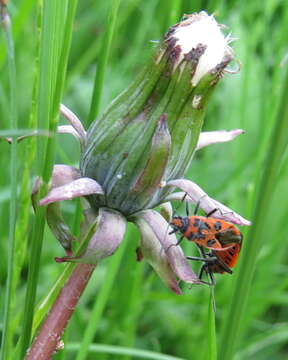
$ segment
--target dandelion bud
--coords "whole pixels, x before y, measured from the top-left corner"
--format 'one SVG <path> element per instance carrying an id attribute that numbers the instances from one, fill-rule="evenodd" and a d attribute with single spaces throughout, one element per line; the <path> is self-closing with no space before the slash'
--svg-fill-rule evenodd
<path id="1" fill-rule="evenodd" d="M 222 75 L 225 68 L 232 58 L 232 52 L 215 19 L 204 12 L 186 16 L 181 22 L 170 28 L 153 59 L 131 86 L 121 94 L 91 126 L 87 134 L 87 139 L 80 165 L 81 175 L 95 180 L 104 188 L 105 196 L 93 195 L 89 197 L 90 204 L 96 208 L 107 206 L 118 210 L 127 215 L 143 209 L 148 205 L 152 207 L 161 202 L 168 190 L 163 191 L 160 184 L 183 176 L 189 165 L 196 146 L 203 122 L 203 116 L 209 95 Z"/>

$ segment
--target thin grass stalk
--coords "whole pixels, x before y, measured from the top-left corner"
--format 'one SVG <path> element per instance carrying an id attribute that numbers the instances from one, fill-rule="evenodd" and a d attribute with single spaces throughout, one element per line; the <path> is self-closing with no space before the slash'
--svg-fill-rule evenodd
<path id="1" fill-rule="evenodd" d="M 33 137 L 26 141 L 27 145 L 25 147 L 22 156 L 24 160 L 21 182 L 18 200 L 18 220 L 16 225 L 15 256 L 13 279 L 13 286 L 14 298 L 12 304 L 12 311 L 16 311 L 17 301 L 17 287 L 21 279 L 21 272 L 27 255 L 27 251 L 29 234 L 31 200 L 30 196 L 31 188 L 31 169 L 36 156 L 36 139 Z M 36 102 L 37 92 L 36 90 L 38 73 L 37 70 L 39 66 L 39 58 L 37 55 L 35 62 L 33 76 L 34 74 L 31 110 L 28 128 L 37 129 L 36 120 Z M 11 338 L 16 336 L 16 329 L 19 328 L 19 323 L 21 320 L 20 316 L 15 320 L 11 332 Z M 35 48 L 38 50 L 40 45 L 40 39 L 39 32 L 37 32 L 37 39 Z M 38 25 L 40 30 L 40 14 L 37 12 Z"/>
<path id="2" fill-rule="evenodd" d="M 12 343 L 10 327 L 11 329 L 11 313 L 13 298 L 12 287 L 13 279 L 13 270 L 15 250 L 15 236 L 17 204 L 17 169 L 18 165 L 17 158 L 17 142 L 16 138 L 12 138 L 10 158 L 10 195 L 9 218 L 8 258 L 6 287 L 3 328 L 1 350 L 1 359 L 9 359 L 9 351 Z M 9 79 L 9 88 L 10 92 L 9 97 L 10 107 L 9 116 L 10 118 L 10 130 L 16 130 L 18 125 L 17 95 L 16 84 L 16 69 L 13 37 L 10 18 L 8 14 L 5 1 L 0 2 L 0 9 L 1 23 L 4 33 L 6 43 Z"/>
<path id="3" fill-rule="evenodd" d="M 19 5 L 17 13 L 13 19 L 13 33 L 14 43 L 18 44 L 17 43 L 19 36 L 23 30 L 23 25 L 27 23 L 27 19 L 33 6 L 35 6 L 35 0 L 23 0 Z M 2 70 L 3 65 L 5 60 L 5 51 L 2 51 L 2 47 L 0 44 L 0 69 Z"/>
<path id="4" fill-rule="evenodd" d="M 102 289 L 94 303 L 94 305 L 90 316 L 90 320 L 85 330 L 83 338 L 81 345 L 77 354 L 76 360 L 84 360 L 87 358 L 89 351 L 89 346 L 91 345 L 98 326 L 104 310 L 106 306 L 119 269 L 121 261 L 123 257 L 126 248 L 127 242 L 126 240 L 118 250 L 116 254 L 110 259 L 110 263 L 107 269 L 107 276 L 103 285 Z"/>
<path id="5" fill-rule="evenodd" d="M 264 164 L 263 174 L 258 188 L 252 220 L 253 220 L 253 225 L 249 231 L 245 242 L 240 264 L 230 305 L 223 329 L 220 358 L 223 360 L 232 360 L 236 344 L 240 342 L 241 328 L 241 321 L 245 312 L 251 288 L 252 279 L 255 271 L 255 266 L 259 252 L 263 244 L 263 235 L 267 226 L 269 226 L 266 221 L 268 209 L 272 199 L 277 183 L 280 168 L 282 163 L 281 160 L 287 146 L 288 140 L 287 136 L 288 132 L 288 107 L 287 103 L 288 83 L 288 71 L 286 71 L 281 97 L 281 101 L 270 140 L 270 144 Z"/>
<path id="6" fill-rule="evenodd" d="M 29 346 L 31 336 L 31 332 L 33 317 L 33 310 L 35 302 L 37 283 L 38 278 L 40 261 L 40 257 L 42 246 L 44 226 L 44 222 L 45 210 L 41 208 L 37 213 L 33 230 L 32 237 L 31 247 L 30 258 L 28 269 L 28 274 L 26 294 L 24 309 L 23 324 L 22 328 L 21 349 L 19 359 L 23 359 L 26 350 Z M 39 243 L 35 242 L 38 238 Z"/>
<path id="7" fill-rule="evenodd" d="M 53 102 L 55 94 L 56 79 L 55 70 L 57 75 L 58 61 L 61 43 L 58 39 L 62 39 L 64 18 L 66 6 L 66 2 L 51 1 L 45 0 L 43 4 L 43 17 L 40 50 L 39 86 L 38 90 L 37 113 L 38 128 L 51 130 L 56 121 L 52 117 L 54 107 Z M 36 211 L 35 223 L 33 229 L 31 244 L 28 273 L 27 289 L 25 302 L 21 349 L 20 358 L 22 359 L 29 345 L 30 341 L 33 316 L 40 262 L 45 222 L 45 208 L 37 208 Z M 37 169 L 39 173 L 44 181 L 44 185 L 40 190 L 39 196 L 43 196 L 47 190 L 47 183 L 50 177 L 49 171 L 52 172 L 54 149 L 54 138 L 48 140 L 42 137 L 37 139 Z"/>
<path id="8" fill-rule="evenodd" d="M 125 346 L 133 348 L 135 344 L 135 339 L 137 332 L 139 320 L 139 314 L 142 308 L 144 299 L 141 295 L 143 291 L 143 271 L 145 264 L 142 262 L 137 264 L 133 272 L 133 276 L 131 286 L 131 293 L 129 297 L 125 311 L 123 314 L 124 323 L 123 330 L 125 334 L 125 337 L 122 342 Z M 125 357 L 124 356 L 123 360 L 129 360 L 134 359 L 129 355 Z"/>
<path id="9" fill-rule="evenodd" d="M 91 104 L 90 111 L 87 124 L 88 125 L 95 119 L 98 114 L 102 91 L 103 89 L 104 79 L 112 43 L 113 37 L 115 30 L 116 21 L 119 7 L 121 0 L 113 0 L 112 4 L 110 7 L 110 11 L 107 28 L 105 32 L 105 36 L 103 37 L 99 60 L 98 59 L 96 74 L 95 76 L 93 92 Z"/>
<path id="10" fill-rule="evenodd" d="M 70 0 L 67 5 L 68 6 L 67 10 L 66 21 L 64 29 L 63 40 L 58 39 L 59 41 L 58 47 L 59 55 L 59 62 L 55 61 L 55 69 L 59 69 L 55 73 L 57 74 L 56 81 L 55 89 L 52 106 L 52 115 L 49 124 L 49 131 L 54 134 L 55 134 L 58 122 L 60 105 L 63 92 L 66 75 L 68 60 L 71 44 L 73 28 L 73 24 L 75 16 L 78 0 Z M 49 182 L 51 175 L 54 163 L 55 137 L 48 139 L 45 164 L 43 172 L 43 179 L 45 183 Z M 58 25 L 61 29 L 62 24 L 58 22 Z M 61 34 L 60 28 L 57 33 Z"/>
<path id="11" fill-rule="evenodd" d="M 163 360 L 186 360 L 183 358 L 175 357 L 170 355 L 162 354 L 157 352 L 144 350 L 140 349 L 136 349 L 125 347 L 109 345 L 97 344 L 94 343 L 89 346 L 89 355 L 96 354 L 108 354 L 121 356 L 125 355 L 130 356 L 136 359 L 140 359 Z M 81 344 L 78 343 L 69 343 L 66 348 L 67 352 L 74 352 L 78 350 Z M 113 357 L 117 360 L 119 358 Z"/>
<path id="12" fill-rule="evenodd" d="M 216 310 L 215 307 L 214 288 L 212 286 L 210 289 L 210 297 L 208 305 L 208 346 L 207 351 L 208 353 L 207 360 L 217 360 L 217 339 L 216 334 L 215 313 Z"/>

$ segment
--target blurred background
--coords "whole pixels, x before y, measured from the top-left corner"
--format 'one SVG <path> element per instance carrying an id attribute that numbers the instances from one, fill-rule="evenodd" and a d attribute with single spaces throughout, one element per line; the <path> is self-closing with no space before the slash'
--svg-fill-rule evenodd
<path id="1" fill-rule="evenodd" d="M 182 15 L 202 10 L 214 13 L 218 22 L 227 25 L 226 33 L 232 33 L 234 52 L 242 65 L 240 73 L 232 75 L 226 74 L 218 86 L 209 104 L 203 130 L 215 130 L 241 128 L 247 132 L 231 143 L 215 145 L 199 151 L 193 161 L 187 177 L 197 183 L 210 195 L 252 221 L 255 216 L 255 197 L 262 177 L 269 146 L 271 151 L 272 134 L 282 96 L 288 55 L 288 3 L 282 0 L 250 1 L 126 0 L 120 3 L 112 46 L 105 75 L 100 104 L 100 111 L 133 80 L 153 53 L 155 46 L 170 26 L 179 21 Z M 210 291 L 206 286 L 183 286 L 183 296 L 177 296 L 167 290 L 148 264 L 135 262 L 135 251 L 139 238 L 138 230 L 131 224 L 126 240 L 117 254 L 101 263 L 92 278 L 64 335 L 65 350 L 56 355 L 55 359 L 76 359 L 87 324 L 93 320 L 97 326 L 86 359 L 122 359 L 129 360 L 142 358 L 140 349 L 164 354 L 159 359 L 171 359 L 168 355 L 181 359 L 207 359 L 207 316 Z M 263 229 L 255 263 L 256 268 L 244 315 L 241 320 L 241 330 L 233 357 L 237 360 L 283 360 L 288 358 L 288 253 L 287 224 L 288 212 L 288 168 L 286 147 L 278 167 L 273 191 L 263 217 L 257 219 L 259 227 Z M 110 12 L 115 1 L 109 0 L 101 2 L 86 0 L 78 3 L 64 94 L 63 103 L 74 111 L 87 127 L 94 79 Z M 29 123 L 37 54 L 37 10 L 34 0 L 14 0 L 9 4 L 15 39 L 19 109 L 19 129 L 29 128 Z M 9 171 L 10 145 L 2 141 L 0 145 L 1 172 L 0 181 L 0 252 L 2 256 L 0 263 L 0 308 L 3 309 L 6 276 L 6 261 L 9 217 L 10 178 Z M 33 217 L 32 209 L 23 213 L 20 206 L 18 210 L 18 223 L 27 224 L 17 230 L 25 245 L 18 250 L 15 266 L 21 268 L 16 291 L 13 318 L 16 339 L 19 334 L 27 279 L 27 254 Z M 231 299 L 237 292 L 235 285 L 240 264 L 232 275 L 218 275 L 216 279 L 215 296 L 217 306 L 216 317 L 216 334 L 219 345 L 223 349 L 231 312 Z M 54 263 L 54 257 L 63 255 L 62 249 L 46 227 L 41 259 L 40 278 L 37 295 L 38 300 L 45 296 L 63 270 L 63 264 Z M 0 41 L 0 131 L 9 128 L 9 93 L 5 45 L 2 35 Z M 29 140 L 19 143 L 19 195 L 29 197 L 29 193 L 21 194 L 22 188 L 32 189 L 32 179 L 36 176 L 33 159 L 29 163 Z M 56 162 L 78 166 L 79 146 L 70 135 L 58 135 Z M 76 201 L 63 204 L 65 218 L 76 234 L 80 231 L 75 217 Z M 186 254 L 193 254 L 192 243 L 182 242 Z M 121 356 L 120 349 L 139 349 L 139 354 L 131 352 Z M 245 238 L 247 230 L 243 228 L 244 242 L 253 240 L 253 226 L 250 235 Z M 29 165 L 29 177 L 24 180 L 21 176 L 25 167 Z M 107 352 L 99 352 L 98 344 L 107 345 Z M 91 308 L 97 308 L 95 317 L 91 321 Z M 111 345 L 119 347 L 113 356 Z"/>

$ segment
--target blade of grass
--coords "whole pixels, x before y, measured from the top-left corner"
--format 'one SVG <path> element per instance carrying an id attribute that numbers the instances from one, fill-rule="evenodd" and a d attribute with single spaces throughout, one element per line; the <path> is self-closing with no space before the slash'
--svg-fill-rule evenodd
<path id="1" fill-rule="evenodd" d="M 160 360 L 185 360 L 182 358 L 176 357 L 145 350 L 135 349 L 124 347 L 108 345 L 96 344 L 91 344 L 88 349 L 89 353 L 103 353 L 119 355 L 125 355 L 132 356 L 138 359 L 141 358 L 145 359 Z M 79 349 L 81 345 L 77 343 L 70 343 L 64 348 L 69 352 L 73 352 Z"/>
<path id="2" fill-rule="evenodd" d="M 115 31 L 115 27 L 118 11 L 120 4 L 120 0 L 113 0 L 112 4 L 110 7 L 110 12 L 108 21 L 108 25 L 103 38 L 102 43 L 102 47 L 100 52 L 100 56 L 98 60 L 97 68 L 94 83 L 93 93 L 92 98 L 90 110 L 87 125 L 91 123 L 95 119 L 98 114 L 101 97 L 104 81 L 105 73 L 114 33 Z"/>
<path id="3" fill-rule="evenodd" d="M 210 287 L 210 297 L 208 305 L 208 354 L 207 359 L 210 360 L 217 360 L 217 345 L 216 332 L 215 317 L 215 313 L 216 309 L 215 308 L 214 287 Z"/>
<path id="4" fill-rule="evenodd" d="M 220 358 L 223 360 L 232 360 L 236 344 L 239 340 L 241 327 L 241 320 L 246 308 L 258 253 L 263 243 L 262 239 L 267 225 L 266 218 L 267 210 L 273 197 L 281 164 L 281 160 L 288 142 L 287 136 L 288 130 L 288 108 L 286 98 L 288 90 L 288 71 L 286 71 L 281 97 L 281 101 L 271 137 L 263 172 L 257 193 L 252 221 L 253 225 L 249 232 L 245 242 L 240 264 L 230 305 L 222 333 L 221 354 Z"/>
<path id="5" fill-rule="evenodd" d="M 57 99 L 56 93 L 57 71 L 65 71 L 65 69 L 58 68 L 60 51 L 63 38 L 63 24 L 65 21 L 66 1 L 60 2 L 56 0 L 49 1 L 47 0 L 43 4 L 43 11 L 40 48 L 39 81 L 37 108 L 37 115 L 38 127 L 44 129 L 55 130 L 57 122 L 57 118 L 53 118 L 54 111 L 57 105 L 53 100 Z M 46 208 L 36 208 L 36 216 L 32 236 L 29 263 L 27 289 L 25 302 L 22 337 L 21 350 L 20 358 L 22 359 L 30 342 L 33 315 L 33 310 L 35 302 L 37 283 L 38 278 L 45 220 L 45 214 Z M 54 152 L 54 139 L 37 138 L 37 169 L 44 181 L 44 186 L 40 189 L 39 196 L 42 196 L 47 190 L 47 185 L 52 171 Z M 58 92 L 60 86 L 58 81 Z"/>
<path id="6" fill-rule="evenodd" d="M 11 145 L 10 162 L 10 196 L 9 219 L 9 237 L 8 254 L 7 275 L 4 314 L 1 353 L 1 359 L 9 359 L 9 351 L 12 345 L 11 332 L 11 310 L 13 298 L 12 288 L 14 259 L 15 251 L 15 235 L 17 204 L 17 169 L 18 165 L 17 158 L 17 142 L 14 138 Z M 0 2 L 0 8 L 1 24 L 4 31 L 5 41 L 6 41 L 9 79 L 9 87 L 10 92 L 9 96 L 10 108 L 10 126 L 13 131 L 17 129 L 18 123 L 16 75 L 16 70 L 13 35 L 12 32 L 10 19 L 5 2 Z"/>
<path id="7" fill-rule="evenodd" d="M 280 324 L 276 325 L 264 333 L 259 334 L 259 336 L 246 347 L 236 354 L 236 360 L 251 359 L 254 357 L 259 356 L 259 353 L 264 352 L 273 346 L 281 344 L 281 343 L 286 344 L 288 337 L 288 329 L 287 324 Z"/>
<path id="8" fill-rule="evenodd" d="M 13 22 L 14 42 L 17 43 L 17 40 L 23 29 L 24 24 L 26 24 L 27 20 L 28 17 L 33 6 L 35 6 L 35 1 L 33 0 L 25 0 L 21 2 L 20 1 L 19 6 L 18 13 L 17 13 Z M 2 68 L 4 60 L 5 60 L 5 53 L 6 52 L 2 51 L 2 47 L 0 45 L 0 69 Z"/>
<path id="9" fill-rule="evenodd" d="M 120 331 L 126 335 L 122 338 L 121 345 L 132 348 L 135 344 L 135 340 L 138 327 L 139 319 L 141 311 L 144 306 L 143 288 L 142 287 L 145 282 L 143 278 L 143 273 L 145 262 L 143 261 L 139 262 L 135 264 L 135 247 L 131 246 L 132 250 L 132 254 L 128 254 L 130 258 L 128 262 L 128 270 L 134 267 L 134 271 L 124 275 L 127 279 L 127 288 L 121 287 L 123 292 L 128 295 L 125 297 L 126 303 L 122 306 L 123 310 L 121 316 L 119 319 L 120 324 L 119 325 Z M 127 355 L 129 356 L 123 357 L 123 360 L 131 360 L 131 356 Z M 122 326 L 121 321 L 123 324 Z"/>

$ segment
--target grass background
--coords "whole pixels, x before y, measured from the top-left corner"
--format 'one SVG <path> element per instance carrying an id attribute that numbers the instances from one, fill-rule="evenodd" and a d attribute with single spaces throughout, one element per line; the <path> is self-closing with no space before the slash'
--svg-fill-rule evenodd
<path id="1" fill-rule="evenodd" d="M 195 158 L 187 176 L 201 186 L 211 195 L 253 221 L 251 230 L 243 229 L 245 244 L 240 263 L 232 276 L 218 275 L 215 293 L 217 308 L 215 319 L 218 360 L 235 360 L 281 360 L 288 358 L 288 301 L 287 214 L 288 165 L 287 160 L 288 122 L 286 102 L 287 86 L 287 38 L 288 6 L 281 0 L 247 1 L 130 0 L 122 1 L 110 0 L 99 2 L 88 0 L 79 2 L 72 29 L 68 21 L 73 19 L 73 7 L 78 1 L 44 1 L 43 32 L 39 37 L 41 25 L 40 3 L 30 0 L 14 0 L 8 5 L 12 21 L 16 60 L 17 80 L 13 80 L 13 59 L 7 55 L 4 33 L 0 40 L 0 135 L 15 133 L 17 122 L 20 129 L 37 128 L 54 130 L 57 118 L 54 110 L 60 100 L 74 111 L 87 126 L 92 115 L 102 110 L 123 89 L 131 82 L 153 52 L 155 44 L 149 40 L 159 40 L 168 27 L 179 20 L 182 14 L 204 9 L 215 14 L 219 22 L 226 24 L 238 40 L 232 44 L 243 67 L 239 74 L 225 76 L 211 100 L 204 126 L 206 130 L 242 128 L 247 132 L 232 143 L 215 145 L 200 151 Z M 140 235 L 132 224 L 125 241 L 116 255 L 102 262 L 96 270 L 64 335 L 65 350 L 55 355 L 55 359 L 170 359 L 217 359 L 216 351 L 211 349 L 213 334 L 208 287 L 183 287 L 184 296 L 176 296 L 166 289 L 151 269 L 145 264 L 135 262 L 135 249 Z M 1 174 L 0 179 L 0 222 L 1 230 L 0 295 L 2 341 L 2 359 L 10 359 L 21 358 L 21 346 L 16 344 L 20 334 L 29 339 L 29 314 L 39 300 L 45 296 L 63 271 L 65 265 L 54 263 L 54 256 L 62 256 L 62 251 L 49 231 L 45 227 L 42 246 L 43 212 L 34 217 L 29 200 L 33 177 L 40 174 L 48 179 L 53 162 L 77 165 L 79 157 L 78 143 L 67 135 L 59 135 L 56 142 L 47 138 L 27 139 L 15 146 L 0 141 Z M 76 201 L 63 205 L 66 219 L 77 234 L 79 219 Z M 94 104 L 91 110 L 91 102 L 96 68 L 98 70 Z M 192 252 L 191 243 L 184 245 L 187 255 Z M 65 55 L 69 53 L 67 73 Z M 74 36 L 69 49 L 69 35 Z M 13 189 L 17 186 L 18 199 Z M 37 283 L 37 295 L 33 290 Z"/>

